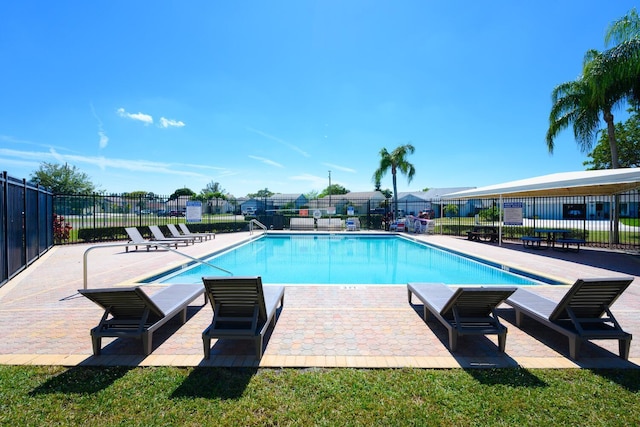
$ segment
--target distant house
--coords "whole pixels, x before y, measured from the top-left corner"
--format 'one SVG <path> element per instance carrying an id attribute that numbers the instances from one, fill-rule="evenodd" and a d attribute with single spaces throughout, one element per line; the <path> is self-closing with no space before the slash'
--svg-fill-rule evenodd
<path id="1" fill-rule="evenodd" d="M 296 210 L 308 205 L 308 199 L 303 194 L 297 193 L 299 194 L 275 194 L 268 198 L 267 202 L 269 205 L 269 209 L 277 210 L 294 209 Z"/>
<path id="2" fill-rule="evenodd" d="M 401 211 L 401 215 L 417 215 L 421 212 L 430 210 L 434 211 L 436 217 L 441 217 L 443 208 L 440 204 L 440 199 L 443 195 L 475 188 L 473 187 L 456 187 L 454 188 L 441 188 L 429 189 L 428 191 L 402 192 L 398 192 L 398 210 Z"/>
<path id="3" fill-rule="evenodd" d="M 345 194 L 335 195 L 328 195 L 322 198 L 315 200 L 309 201 L 309 210 L 315 210 L 317 209 L 324 213 L 328 207 L 335 207 L 336 214 L 341 215 L 346 215 L 349 206 L 353 207 L 355 215 L 360 215 L 367 214 L 370 209 L 376 208 L 385 203 L 386 199 L 383 193 L 379 191 L 373 191 L 371 192 L 350 192 Z"/>

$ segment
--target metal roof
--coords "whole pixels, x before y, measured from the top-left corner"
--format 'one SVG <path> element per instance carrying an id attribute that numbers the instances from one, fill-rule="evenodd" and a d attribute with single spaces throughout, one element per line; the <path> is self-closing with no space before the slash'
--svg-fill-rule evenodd
<path id="1" fill-rule="evenodd" d="M 626 192 L 640 187 L 640 168 L 624 168 L 620 169 L 596 170 L 558 173 L 504 183 L 451 193 L 442 196 L 442 199 L 468 199 L 495 198 L 500 196 L 515 197 L 577 196 L 611 195 Z"/>

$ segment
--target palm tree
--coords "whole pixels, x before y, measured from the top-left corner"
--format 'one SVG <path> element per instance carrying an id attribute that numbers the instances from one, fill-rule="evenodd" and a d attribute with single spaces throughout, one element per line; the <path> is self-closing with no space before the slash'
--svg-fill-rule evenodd
<path id="1" fill-rule="evenodd" d="M 398 170 L 407 176 L 408 182 L 410 183 L 415 173 L 415 168 L 412 164 L 408 162 L 406 158 L 408 154 L 414 154 L 415 148 L 410 144 L 406 144 L 396 148 L 390 154 L 385 147 L 380 150 L 380 164 L 378 169 L 374 172 L 373 179 L 374 183 L 379 183 L 384 175 L 391 169 L 393 184 L 394 206 L 394 218 L 397 219 L 398 213 L 397 171 Z"/>
<path id="2" fill-rule="evenodd" d="M 613 86 L 623 97 L 632 99 L 640 102 L 640 18 L 634 8 L 626 15 L 610 25 L 605 36 L 605 45 L 618 44 L 603 53 L 602 67 L 599 71 L 603 79 L 599 83 L 607 87 Z"/>
<path id="3" fill-rule="evenodd" d="M 561 131 L 572 125 L 576 141 L 583 152 L 590 152 L 598 134 L 600 122 L 600 113 L 607 126 L 607 131 L 612 158 L 612 168 L 618 168 L 618 159 L 613 110 L 623 99 L 616 87 L 603 85 L 603 76 L 601 72 L 605 59 L 601 53 L 591 49 L 585 56 L 582 75 L 577 80 L 563 83 L 555 87 L 552 93 L 552 107 L 549 118 L 550 125 L 546 137 L 547 146 L 550 153 L 553 153 L 556 138 Z"/>
<path id="4" fill-rule="evenodd" d="M 606 77 L 607 59 L 601 52 L 590 50 L 585 56 L 582 75 L 577 80 L 563 83 L 555 87 L 552 93 L 552 107 L 549 118 L 550 125 L 546 137 L 547 146 L 550 153 L 553 153 L 555 139 L 560 132 L 568 127 L 573 126 L 574 136 L 581 150 L 585 153 L 591 151 L 599 131 L 600 113 L 607 126 L 607 132 L 610 151 L 612 168 L 618 168 L 618 150 L 615 135 L 615 128 L 613 110 L 625 99 L 624 92 L 618 85 L 609 83 Z M 612 219 L 614 226 L 614 244 L 618 240 L 618 232 L 617 209 L 616 214 Z"/>

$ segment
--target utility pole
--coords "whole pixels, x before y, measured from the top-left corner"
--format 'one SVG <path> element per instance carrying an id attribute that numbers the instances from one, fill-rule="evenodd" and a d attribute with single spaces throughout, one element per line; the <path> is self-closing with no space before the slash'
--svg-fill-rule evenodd
<path id="1" fill-rule="evenodd" d="M 331 206 L 331 190 L 332 192 L 331 185 L 331 172 L 329 169 L 328 174 L 329 182 L 329 186 L 328 191 L 329 189 L 329 206 Z"/>

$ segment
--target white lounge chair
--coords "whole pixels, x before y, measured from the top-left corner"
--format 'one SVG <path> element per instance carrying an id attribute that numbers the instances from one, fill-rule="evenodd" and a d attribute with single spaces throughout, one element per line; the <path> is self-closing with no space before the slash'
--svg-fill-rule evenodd
<path id="1" fill-rule="evenodd" d="M 191 237 L 168 237 L 163 234 L 159 227 L 160 226 L 150 225 L 148 227 L 153 235 L 154 241 L 173 241 L 183 243 L 186 245 L 193 244 L 195 243 L 195 238 Z"/>
<path id="2" fill-rule="evenodd" d="M 201 242 L 204 240 L 205 236 L 201 235 L 190 234 L 188 235 L 180 233 L 174 224 L 166 224 L 167 227 L 171 234 L 173 238 L 194 238 L 192 239 L 199 241 L 197 242 Z"/>
<path id="3" fill-rule="evenodd" d="M 177 249 L 178 242 L 174 240 L 154 240 L 152 241 L 144 238 L 136 227 L 126 227 L 125 230 L 130 238 L 129 243 L 135 244 L 135 249 L 137 250 L 139 246 L 145 246 L 148 253 L 150 247 L 154 247 L 156 249 L 160 246 L 164 246 L 166 245 L 173 246 Z M 129 250 L 129 246 L 126 247 L 126 252 L 130 251 Z"/>
<path id="4" fill-rule="evenodd" d="M 195 233 L 191 232 L 185 223 L 179 223 L 178 225 L 183 233 L 183 234 L 196 236 L 197 235 L 201 235 L 205 236 L 205 239 L 211 239 L 211 238 L 215 239 L 215 232 L 201 232 Z"/>

